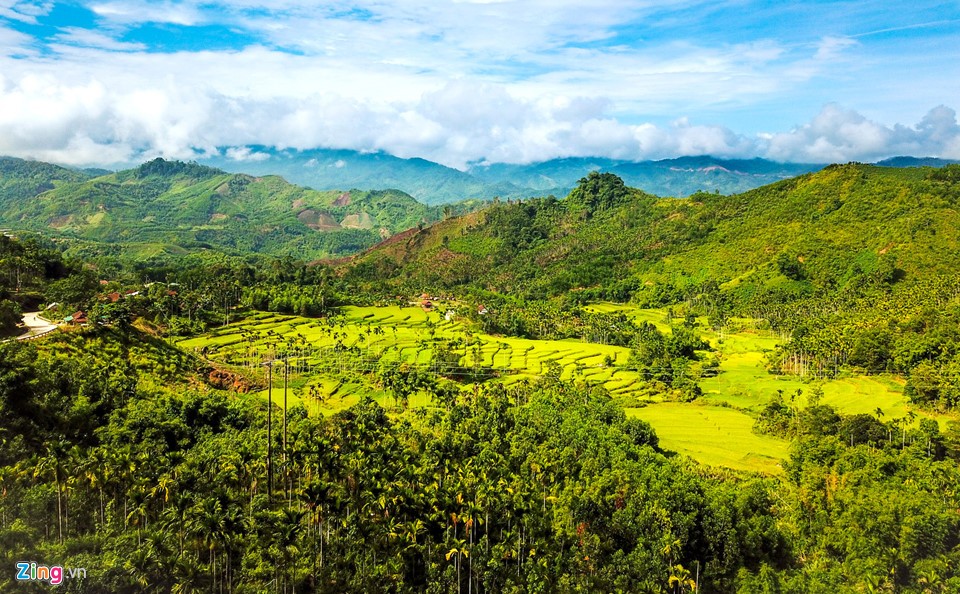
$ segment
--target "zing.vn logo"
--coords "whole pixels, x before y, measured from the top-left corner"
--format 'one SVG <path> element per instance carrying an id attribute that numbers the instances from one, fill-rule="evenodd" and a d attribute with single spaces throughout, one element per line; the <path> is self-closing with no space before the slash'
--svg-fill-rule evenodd
<path id="1" fill-rule="evenodd" d="M 86 570 L 83 568 L 72 568 L 68 570 L 61 566 L 49 566 L 39 565 L 35 562 L 19 562 L 16 564 L 18 572 L 16 579 L 19 581 L 37 581 L 46 582 L 52 585 L 58 585 L 62 583 L 65 578 L 86 578 Z"/>

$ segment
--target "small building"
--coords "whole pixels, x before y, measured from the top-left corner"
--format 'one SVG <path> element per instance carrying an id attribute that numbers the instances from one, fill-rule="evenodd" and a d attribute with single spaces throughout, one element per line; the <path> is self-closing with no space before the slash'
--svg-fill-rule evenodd
<path id="1" fill-rule="evenodd" d="M 480 315 L 484 315 L 488 314 L 488 309 L 482 304 L 478 306 L 477 313 Z"/>
<path id="2" fill-rule="evenodd" d="M 64 322 L 68 324 L 75 325 L 84 325 L 88 323 L 87 314 L 81 310 L 71 315 L 64 318 Z"/>
<path id="3" fill-rule="evenodd" d="M 113 293 L 109 293 L 106 297 L 111 303 L 115 303 L 124 297 L 118 292 L 111 292 Z"/>

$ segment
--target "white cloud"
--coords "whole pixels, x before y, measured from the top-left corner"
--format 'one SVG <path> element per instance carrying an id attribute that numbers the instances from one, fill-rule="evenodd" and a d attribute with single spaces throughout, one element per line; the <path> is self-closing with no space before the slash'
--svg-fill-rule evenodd
<path id="1" fill-rule="evenodd" d="M 789 43 L 774 35 L 728 36 L 720 40 L 661 34 L 686 18 L 710 20 L 719 8 L 705 1 L 593 0 L 588 8 L 582 0 L 473 1 L 383 0 L 304 2 L 296 0 L 164 1 L 88 0 L 100 29 L 65 28 L 45 42 L 0 27 L 0 153 L 41 157 L 54 154 L 73 163 L 111 163 L 152 156 L 187 157 L 226 146 L 263 145 L 294 148 L 332 147 L 424 157 L 459 167 L 473 161 L 529 162 L 561 156 L 604 156 L 639 159 L 701 154 L 823 161 L 873 158 L 896 153 L 956 155 L 960 150 L 954 112 L 939 107 L 914 126 L 877 123 L 853 111 L 830 104 L 812 120 L 789 131 L 758 121 L 759 105 L 769 114 L 788 104 L 789 114 L 836 99 L 883 115 L 876 105 L 806 91 L 815 82 L 856 79 L 864 62 L 857 59 L 871 41 L 843 32 L 828 36 L 807 34 Z M 239 29 L 261 42 L 232 50 L 152 52 L 142 43 L 127 42 L 145 22 L 177 26 L 215 25 Z M 919 94 L 924 108 L 952 98 L 949 56 L 937 81 L 911 79 L 910 92 Z M 12 11 L 28 20 L 51 9 L 47 3 L 0 0 L 0 16 Z M 895 63 L 886 62 L 884 76 L 896 78 Z M 231 158 L 260 158 L 240 149 Z M 729 15 L 715 27 L 736 26 Z M 802 122 L 806 115 L 775 115 Z M 618 38 L 625 24 L 637 30 Z"/>
<path id="2" fill-rule="evenodd" d="M 55 38 L 57 42 L 70 45 L 114 51 L 142 51 L 148 48 L 145 44 L 139 43 L 123 42 L 102 33 L 93 30 L 74 27 L 62 28 L 60 33 Z"/>
<path id="3" fill-rule="evenodd" d="M 827 104 L 811 122 L 787 132 L 764 135 L 765 153 L 770 158 L 785 161 L 824 162 L 871 161 L 897 155 L 936 156 L 947 158 L 960 158 L 960 131 L 954 110 L 945 106 L 934 107 L 916 126 L 895 125 L 889 126 L 873 121 L 854 111 L 835 104 Z"/>
<path id="4" fill-rule="evenodd" d="M 828 36 L 823 38 L 818 45 L 814 60 L 822 61 L 833 60 L 839 58 L 847 48 L 853 47 L 859 44 L 856 40 L 846 37 L 832 37 Z"/>
<path id="5" fill-rule="evenodd" d="M 255 151 L 249 147 L 228 147 L 225 152 L 225 156 L 230 159 L 235 161 L 242 162 L 250 161 L 255 162 L 268 160 L 271 158 L 269 153 Z"/>
<path id="6" fill-rule="evenodd" d="M 204 19 L 198 7 L 187 3 L 170 2 L 126 1 L 120 2 L 116 1 L 95 3 L 89 7 L 98 16 L 115 25 L 127 25 L 147 23 L 164 23 L 178 25 L 192 26 L 201 23 Z"/>
<path id="7" fill-rule="evenodd" d="M 899 154 L 960 157 L 960 131 L 954 110 L 943 106 L 932 109 L 916 126 L 885 125 L 834 104 L 828 105 L 808 123 L 790 130 L 749 137 L 722 126 L 694 124 L 683 117 L 666 126 L 649 123 L 627 124 L 608 114 L 610 102 L 591 98 L 558 96 L 532 100 L 512 94 L 504 86 L 456 81 L 411 101 L 381 102 L 320 93 L 300 99 L 232 97 L 208 88 L 192 88 L 168 77 L 118 90 L 104 82 L 66 83 L 49 74 L 30 74 L 15 80 L 0 79 L 0 153 L 78 164 L 118 164 L 157 156 L 191 158 L 226 147 L 262 145 L 301 149 L 324 147 L 371 151 L 382 150 L 404 157 L 418 156 L 458 167 L 478 161 L 523 163 L 570 156 L 602 156 L 637 160 L 701 154 L 730 157 L 764 156 L 783 161 L 836 162 L 877 159 Z M 232 148 L 226 155 L 235 160 L 260 160 L 267 155 L 244 148 Z"/>
<path id="8" fill-rule="evenodd" d="M 35 24 L 38 17 L 49 13 L 53 6 L 52 2 L 21 1 L 17 0 L 0 0 L 0 17 L 31 24 Z"/>
<path id="9" fill-rule="evenodd" d="M 17 31 L 0 26 L 0 54 L 13 56 L 36 55 L 35 50 L 31 49 L 33 38 Z"/>

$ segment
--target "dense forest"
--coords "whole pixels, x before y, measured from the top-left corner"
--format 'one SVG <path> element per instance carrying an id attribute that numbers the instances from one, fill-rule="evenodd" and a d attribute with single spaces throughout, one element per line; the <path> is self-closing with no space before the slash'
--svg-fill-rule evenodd
<path id="1" fill-rule="evenodd" d="M 716 372 L 717 354 L 699 330 L 728 331 L 746 319 L 783 339 L 765 362 L 771 373 L 811 381 L 848 374 L 896 374 L 915 410 L 953 414 L 960 401 L 960 292 L 956 208 L 960 193 L 960 166 L 899 170 L 848 163 L 735 196 L 701 193 L 686 199 L 663 199 L 632 189 L 612 174 L 589 174 L 568 197 L 505 202 L 396 235 L 348 261 L 325 264 L 229 249 L 131 254 L 57 234 L 52 240 L 26 233 L 0 237 L 0 332 L 11 336 L 22 312 L 51 306 L 51 319 L 84 310 L 91 321 L 31 342 L 0 342 L 0 564 L 34 561 L 87 571 L 59 586 L 69 592 L 542 592 L 935 593 L 960 591 L 960 425 L 917 416 L 907 419 L 845 412 L 820 402 L 815 388 L 802 407 L 791 395 L 773 394 L 755 417 L 755 432 L 790 440 L 790 453 L 776 476 L 700 465 L 663 447 L 651 425 L 628 414 L 608 390 L 548 365 L 540 376 L 503 386 L 477 371 L 467 380 L 442 367 L 386 364 L 356 376 L 394 399 L 364 400 L 335 414 L 317 415 L 213 380 L 221 371 L 201 352 L 185 352 L 173 340 L 219 329 L 264 311 L 311 318 L 338 333 L 337 310 L 349 304 L 428 307 L 428 293 L 447 295 L 470 332 L 538 340 L 581 341 L 630 349 L 625 366 L 640 374 L 652 394 L 698 405 L 700 377 Z M 117 200 L 133 200 L 122 188 L 146 188 L 136 180 L 207 179 L 230 185 L 208 167 L 159 161 L 112 177 Z M 670 330 L 586 307 L 599 300 L 668 310 Z M 44 591 L 47 584 L 18 582 L 12 569 L 0 573 L 0 590 Z M 266 368 L 225 370 L 244 377 L 245 387 L 266 385 Z M 40 202 L 87 182 L 63 179 Z M 414 392 L 427 404 L 408 405 Z M 469 360 L 453 353 L 451 366 Z"/>
<path id="2" fill-rule="evenodd" d="M 504 592 L 553 591 L 692 592 L 768 592 L 955 591 L 960 524 L 957 493 L 959 441 L 947 439 L 928 425 L 888 441 L 887 429 L 825 410 L 804 418 L 784 479 L 729 476 L 663 454 L 649 425 L 626 417 L 606 393 L 550 378 L 509 389 L 491 387 L 449 398 L 437 387 L 435 407 L 391 415 L 372 400 L 332 417 L 309 417 L 298 408 L 282 423 L 276 410 L 271 425 L 263 402 L 227 397 L 195 384 L 197 361 L 139 333 L 103 328 L 64 334 L 39 346 L 17 343 L 0 346 L 0 437 L 4 444 L 0 461 L 0 541 L 6 566 L 22 559 L 50 559 L 87 570 L 87 579 L 63 583 L 67 591 L 133 591 Z M 14 579 L 5 572 L 0 583 L 12 589 Z"/>

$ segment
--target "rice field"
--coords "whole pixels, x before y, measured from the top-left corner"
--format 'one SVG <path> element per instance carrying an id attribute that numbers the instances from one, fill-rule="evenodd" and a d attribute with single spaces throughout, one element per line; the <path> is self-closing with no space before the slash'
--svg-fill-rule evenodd
<path id="1" fill-rule="evenodd" d="M 345 307 L 340 316 L 329 320 L 260 314 L 202 336 L 178 342 L 180 347 L 198 352 L 218 364 L 263 375 L 262 365 L 271 359 L 287 356 L 294 371 L 287 401 L 303 402 L 308 411 L 331 412 L 347 407 L 365 395 L 383 400 L 387 395 L 360 381 L 334 391 L 328 378 L 317 384 L 310 377 L 324 377 L 320 369 L 338 376 L 374 371 L 381 363 L 404 363 L 437 367 L 433 351 L 439 345 L 457 344 L 462 355 L 459 367 L 477 367 L 494 371 L 498 381 L 509 383 L 542 376 L 552 362 L 562 369 L 561 377 L 602 385 L 616 395 L 632 395 L 639 390 L 639 377 L 636 371 L 624 369 L 630 354 L 627 348 L 568 340 L 544 341 L 470 333 L 454 318 L 449 319 L 442 307 L 429 312 L 417 307 L 385 307 Z M 457 370 L 440 368 L 444 374 L 456 377 Z M 274 376 L 274 385 L 279 386 L 279 378 Z M 274 388 L 273 399 L 278 399 Z"/>
<path id="2" fill-rule="evenodd" d="M 736 470 L 775 474 L 782 471 L 781 462 L 789 454 L 789 442 L 771 437 L 758 435 L 752 432 L 754 418 L 736 409 L 681 403 L 662 403 L 640 408 L 625 409 L 627 414 L 651 423 L 660 439 L 661 447 L 689 456 L 706 465 L 726 467 Z"/>
<path id="3" fill-rule="evenodd" d="M 273 359 L 288 359 L 290 371 L 286 397 L 288 407 L 302 406 L 311 414 L 329 414 L 347 408 L 368 395 L 386 406 L 395 406 L 391 395 L 370 383 L 368 374 L 382 364 L 403 363 L 425 366 L 451 377 L 481 368 L 492 381 L 508 384 L 542 376 L 553 362 L 560 366 L 561 377 L 603 386 L 627 405 L 632 402 L 647 405 L 626 411 L 653 424 L 664 448 L 689 455 L 703 464 L 775 474 L 787 452 L 787 442 L 752 433 L 755 414 L 777 393 L 797 397 L 802 404 L 817 386 L 824 392 L 821 401 L 846 414 L 874 414 L 879 407 L 886 419 L 904 417 L 910 409 L 897 378 L 850 377 L 812 383 L 793 376 L 780 376 L 767 372 L 766 353 L 777 347 L 778 337 L 753 328 L 750 320 L 739 320 L 742 331 L 720 334 L 701 327 L 700 334 L 711 344 L 719 362 L 719 374 L 699 380 L 703 395 L 694 403 L 661 402 L 662 398 L 649 395 L 637 372 L 626 368 L 630 352 L 628 348 L 566 340 L 535 340 L 471 332 L 441 303 L 431 312 L 415 306 L 347 307 L 329 320 L 261 313 L 202 336 L 179 342 L 180 347 L 198 352 L 219 365 L 265 379 L 264 364 Z M 620 304 L 599 303 L 588 307 L 591 311 L 624 314 L 635 320 L 649 322 L 667 332 L 671 321 L 664 310 L 646 310 Z M 270 398 L 279 406 L 284 405 L 282 365 L 276 363 L 272 389 L 253 393 L 251 397 Z M 434 359 L 437 348 L 453 349 L 461 355 L 456 367 L 444 367 Z M 431 406 L 429 396 L 420 393 L 409 400 L 410 407 Z"/>

